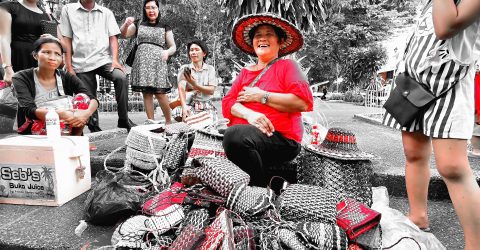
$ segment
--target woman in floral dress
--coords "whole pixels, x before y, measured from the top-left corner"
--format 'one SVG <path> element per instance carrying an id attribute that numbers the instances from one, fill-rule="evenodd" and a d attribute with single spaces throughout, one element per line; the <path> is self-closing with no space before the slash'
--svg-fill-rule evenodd
<path id="1" fill-rule="evenodd" d="M 159 0 L 145 0 L 144 3 L 143 19 L 139 22 L 134 22 L 134 17 L 128 17 L 120 29 L 123 37 L 136 37 L 138 46 L 132 68 L 131 78 L 132 90 L 138 92 L 142 92 L 144 100 L 144 105 L 147 116 L 147 119 L 154 120 L 154 115 L 153 94 L 156 97 L 163 112 L 166 124 L 171 123 L 171 111 L 168 104 L 169 102 L 167 94 L 171 92 L 172 85 L 168 80 L 167 74 L 168 70 L 167 61 L 170 56 L 175 53 L 176 47 L 171 27 L 160 21 L 159 10 Z"/>

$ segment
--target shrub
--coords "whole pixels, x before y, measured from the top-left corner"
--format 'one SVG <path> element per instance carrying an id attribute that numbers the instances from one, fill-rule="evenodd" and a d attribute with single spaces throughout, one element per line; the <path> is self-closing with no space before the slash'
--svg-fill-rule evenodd
<path id="1" fill-rule="evenodd" d="M 352 91 L 346 91 L 344 97 L 344 101 L 349 102 L 358 103 L 362 103 L 364 100 L 363 96 L 357 93 L 355 93 Z"/>
<path id="2" fill-rule="evenodd" d="M 344 94 L 342 93 L 332 93 L 330 97 L 327 99 L 332 100 L 344 100 Z"/>

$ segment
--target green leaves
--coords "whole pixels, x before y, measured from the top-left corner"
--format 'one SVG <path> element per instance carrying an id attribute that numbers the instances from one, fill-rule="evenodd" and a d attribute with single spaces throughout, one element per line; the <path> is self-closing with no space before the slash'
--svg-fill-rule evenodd
<path id="1" fill-rule="evenodd" d="M 269 12 L 279 14 L 291 22 L 304 31 L 309 30 L 315 30 L 323 18 L 322 12 L 325 12 L 322 6 L 323 0 L 259 0 L 246 1 L 240 0 L 221 0 L 221 5 L 228 10 L 226 16 L 229 28 L 231 28 L 236 19 L 244 15 L 258 13 Z"/>

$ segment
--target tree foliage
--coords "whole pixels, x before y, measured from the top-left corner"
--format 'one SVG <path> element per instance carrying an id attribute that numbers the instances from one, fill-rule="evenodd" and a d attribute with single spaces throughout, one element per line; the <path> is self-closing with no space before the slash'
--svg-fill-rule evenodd
<path id="1" fill-rule="evenodd" d="M 325 24 L 318 28 L 318 32 L 306 32 L 305 37 L 306 43 L 304 49 L 298 53 L 307 56 L 308 63 L 312 67 L 308 76 L 311 83 L 326 81 L 332 82 L 339 78 L 343 78 L 344 82 L 340 90 L 345 90 L 354 89 L 363 85 L 369 80 L 382 64 L 386 57 L 386 53 L 384 49 L 380 48 L 378 42 L 382 40 L 389 35 L 388 29 L 391 23 L 383 8 L 378 5 L 373 5 L 365 1 L 348 0 L 330 4 L 331 9 L 326 10 L 327 16 Z"/>
<path id="2" fill-rule="evenodd" d="M 412 23 L 416 7 L 421 0 L 232 0 L 162 0 L 161 15 L 172 26 L 177 47 L 177 54 L 172 58 L 173 74 L 181 64 L 188 63 L 186 44 L 195 37 L 205 40 L 211 53 L 207 62 L 215 65 L 218 75 L 223 78 L 223 84 L 232 82 L 232 73 L 235 67 L 234 62 L 246 62 L 250 60 L 247 55 L 236 48 L 231 40 L 231 28 L 234 22 L 243 15 L 252 13 L 269 12 L 276 13 L 292 22 L 303 31 L 305 39 L 305 47 L 299 51 L 297 57 L 306 57 L 301 61 L 304 67 L 309 68 L 308 77 L 312 84 L 326 80 L 333 81 L 341 76 L 344 80 L 343 90 L 353 89 L 357 87 L 364 87 L 385 59 L 385 50 L 380 47 L 379 42 L 389 36 L 391 27 L 400 27 L 408 23 Z M 141 17 L 143 0 L 104 0 L 98 2 L 112 10 L 116 17 L 120 26 L 128 16 Z M 123 40 L 121 45 L 125 47 L 127 43 Z M 71 0 L 59 0 L 66 3 Z"/>
<path id="3" fill-rule="evenodd" d="M 290 21 L 301 29 L 304 30 L 314 29 L 324 21 L 325 13 L 324 7 L 322 4 L 324 0 L 246 0 L 220 0 L 221 3 L 226 9 L 227 24 L 228 23 L 230 28 L 238 17 L 248 14 L 252 14 L 256 13 L 269 12 L 278 14 L 286 19 Z"/>

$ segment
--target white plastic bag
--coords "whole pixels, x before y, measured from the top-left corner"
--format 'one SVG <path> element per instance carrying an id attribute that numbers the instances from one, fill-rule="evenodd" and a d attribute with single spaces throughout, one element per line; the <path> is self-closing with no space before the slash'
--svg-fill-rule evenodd
<path id="1" fill-rule="evenodd" d="M 425 250 L 435 249 L 438 250 L 446 249 L 438 239 L 431 233 L 423 232 L 401 212 L 395 209 L 389 208 L 388 190 L 384 187 L 372 187 L 373 195 L 373 203 L 371 208 L 381 213 L 382 217 L 380 223 L 382 230 L 382 247 L 385 248 L 401 250 L 405 249 L 414 250 L 418 249 Z"/>

